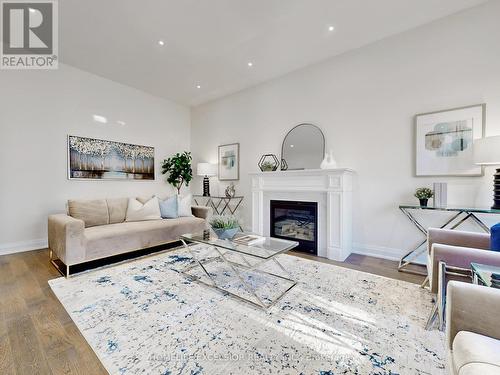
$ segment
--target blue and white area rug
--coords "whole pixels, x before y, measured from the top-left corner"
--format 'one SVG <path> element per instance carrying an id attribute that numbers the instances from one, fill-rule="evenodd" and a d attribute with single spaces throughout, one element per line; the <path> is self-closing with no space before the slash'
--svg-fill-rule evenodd
<path id="1" fill-rule="evenodd" d="M 179 272 L 194 262 L 184 249 L 177 250 L 78 275 L 69 279 L 59 278 L 48 283 L 110 374 L 321 374 L 392 374 L 444 374 L 445 354 L 444 335 L 437 331 L 426 331 L 424 327 L 431 305 L 431 294 L 416 285 L 288 255 L 279 255 L 279 260 L 299 283 L 273 307 L 265 311 L 188 279 Z M 209 273 L 232 280 L 231 270 L 225 269 L 221 263 L 213 262 L 215 268 Z M 257 287 L 268 285 L 267 280 L 247 275 Z M 210 257 L 208 247 L 195 246 L 198 256 Z"/>

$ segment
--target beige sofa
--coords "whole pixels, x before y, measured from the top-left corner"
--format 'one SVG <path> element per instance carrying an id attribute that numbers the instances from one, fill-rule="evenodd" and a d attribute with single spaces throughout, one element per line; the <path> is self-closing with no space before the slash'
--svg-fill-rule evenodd
<path id="1" fill-rule="evenodd" d="M 174 219 L 168 219 L 125 222 L 128 203 L 128 197 L 120 199 L 107 199 L 87 201 L 68 201 L 68 214 L 58 214 L 50 215 L 48 219 L 48 241 L 51 261 L 64 275 L 69 276 L 71 266 L 124 253 L 145 249 L 178 241 L 181 234 L 199 232 L 206 230 L 206 219 L 208 215 L 208 207 L 192 206 L 193 217 L 181 217 Z"/>
<path id="2" fill-rule="evenodd" d="M 456 281 L 449 281 L 447 288 L 447 335 L 448 365 L 449 373 L 455 375 L 500 375 L 500 323 L 499 319 L 500 305 L 500 290 Z"/>

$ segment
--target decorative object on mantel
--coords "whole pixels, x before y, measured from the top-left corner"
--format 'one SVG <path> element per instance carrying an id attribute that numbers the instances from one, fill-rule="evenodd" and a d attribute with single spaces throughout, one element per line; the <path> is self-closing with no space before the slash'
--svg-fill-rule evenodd
<path id="1" fill-rule="evenodd" d="M 210 225 L 216 234 L 219 239 L 232 239 L 240 229 L 240 226 L 237 219 L 232 216 L 213 216 L 210 220 Z"/>
<path id="2" fill-rule="evenodd" d="M 415 170 L 416 176 L 483 176 L 482 167 L 474 165 L 473 154 L 473 142 L 483 137 L 485 124 L 485 116 L 486 104 L 465 107 L 417 115 L 415 119 L 416 165 Z"/>
<path id="3" fill-rule="evenodd" d="M 264 172 L 269 171 L 276 171 L 280 165 L 278 158 L 273 154 L 266 154 L 262 155 L 258 163 L 260 170 Z"/>
<path id="4" fill-rule="evenodd" d="M 500 165 L 500 136 L 493 136 L 477 140 L 474 144 L 474 162 L 478 165 L 485 166 Z M 494 203 L 491 209 L 500 210 L 500 168 L 497 168 L 494 177 Z"/>
<path id="5" fill-rule="evenodd" d="M 239 143 L 230 144 L 222 145 L 218 147 L 218 158 L 219 172 L 218 177 L 220 181 L 224 181 L 239 180 L 239 161 L 240 157 L 239 152 Z"/>
<path id="6" fill-rule="evenodd" d="M 334 158 L 333 155 L 333 151 L 331 150 L 330 149 L 329 153 L 325 153 L 325 156 L 323 160 L 320 165 L 320 169 L 333 169 L 337 168 L 337 163 Z"/>
<path id="7" fill-rule="evenodd" d="M 419 199 L 421 208 L 422 207 L 427 207 L 428 201 L 428 199 L 432 198 L 434 194 L 432 190 L 428 188 L 424 187 L 420 188 L 417 188 L 414 195 L 417 199 Z"/>
<path id="8" fill-rule="evenodd" d="M 176 188 L 179 195 L 183 182 L 187 187 L 192 179 L 192 170 L 191 165 L 192 157 L 190 152 L 185 151 L 181 154 L 177 153 L 172 157 L 164 160 L 162 164 L 162 174 L 168 174 L 167 182 L 172 185 Z"/>
<path id="9" fill-rule="evenodd" d="M 315 125 L 307 123 L 303 123 L 296 126 L 289 131 L 285 137 L 282 144 L 281 157 L 282 160 L 286 160 L 287 169 L 291 170 L 312 169 L 318 169 L 325 153 L 325 138 L 320 128 Z"/>
<path id="10" fill-rule="evenodd" d="M 288 165 L 285 159 L 282 158 L 281 161 L 281 170 L 284 171 L 288 170 Z"/>
<path id="11" fill-rule="evenodd" d="M 447 205 L 447 183 L 434 183 L 433 186 L 434 198 L 433 203 L 434 207 L 446 207 Z"/>
<path id="12" fill-rule="evenodd" d="M 225 192 L 225 194 L 227 198 L 231 198 L 235 197 L 235 187 L 233 183 L 231 183 L 226 187 Z"/>
<path id="13" fill-rule="evenodd" d="M 118 142 L 68 135 L 68 179 L 103 180 L 155 180 L 154 147 L 144 146 Z"/>
<path id="14" fill-rule="evenodd" d="M 198 163 L 197 166 L 197 175 L 200 176 L 204 176 L 203 181 L 203 196 L 210 196 L 210 194 L 209 177 L 216 176 L 216 170 L 217 166 L 215 164 L 207 163 Z"/>

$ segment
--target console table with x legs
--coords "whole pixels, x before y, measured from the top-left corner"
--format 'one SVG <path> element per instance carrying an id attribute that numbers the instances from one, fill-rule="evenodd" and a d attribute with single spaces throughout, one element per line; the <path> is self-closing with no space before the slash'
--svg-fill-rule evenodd
<path id="1" fill-rule="evenodd" d="M 212 208 L 215 215 L 223 215 L 226 213 L 233 215 L 235 215 L 241 204 L 244 198 L 243 196 L 236 196 L 232 197 L 222 196 L 213 196 L 193 195 L 193 199 L 196 205 L 204 206 Z M 240 229 L 243 230 L 240 225 Z M 233 206 L 231 204 L 234 202 Z"/>
<path id="2" fill-rule="evenodd" d="M 408 265 L 413 264 L 416 258 L 427 250 L 427 246 L 423 246 L 427 243 L 427 229 L 411 212 L 419 210 L 440 211 L 444 211 L 452 213 L 452 216 L 439 227 L 442 229 L 455 229 L 467 221 L 470 220 L 476 223 L 483 230 L 488 233 L 490 232 L 489 227 L 476 215 L 481 214 L 500 214 L 500 210 L 475 208 L 441 207 L 422 207 L 418 205 L 400 205 L 399 208 L 405 215 L 425 237 L 417 246 L 405 254 L 399 261 L 398 270 L 402 272 L 421 274 L 425 276 L 428 274 L 412 270 L 406 268 Z"/>

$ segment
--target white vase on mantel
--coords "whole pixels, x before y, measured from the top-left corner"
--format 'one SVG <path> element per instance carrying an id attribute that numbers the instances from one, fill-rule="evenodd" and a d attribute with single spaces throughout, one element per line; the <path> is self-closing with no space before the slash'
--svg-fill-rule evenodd
<path id="1" fill-rule="evenodd" d="M 333 155 L 333 151 L 331 150 L 330 149 L 329 153 L 325 153 L 325 157 L 323 160 L 320 165 L 320 169 L 333 169 L 337 168 L 337 163 L 334 158 Z"/>

